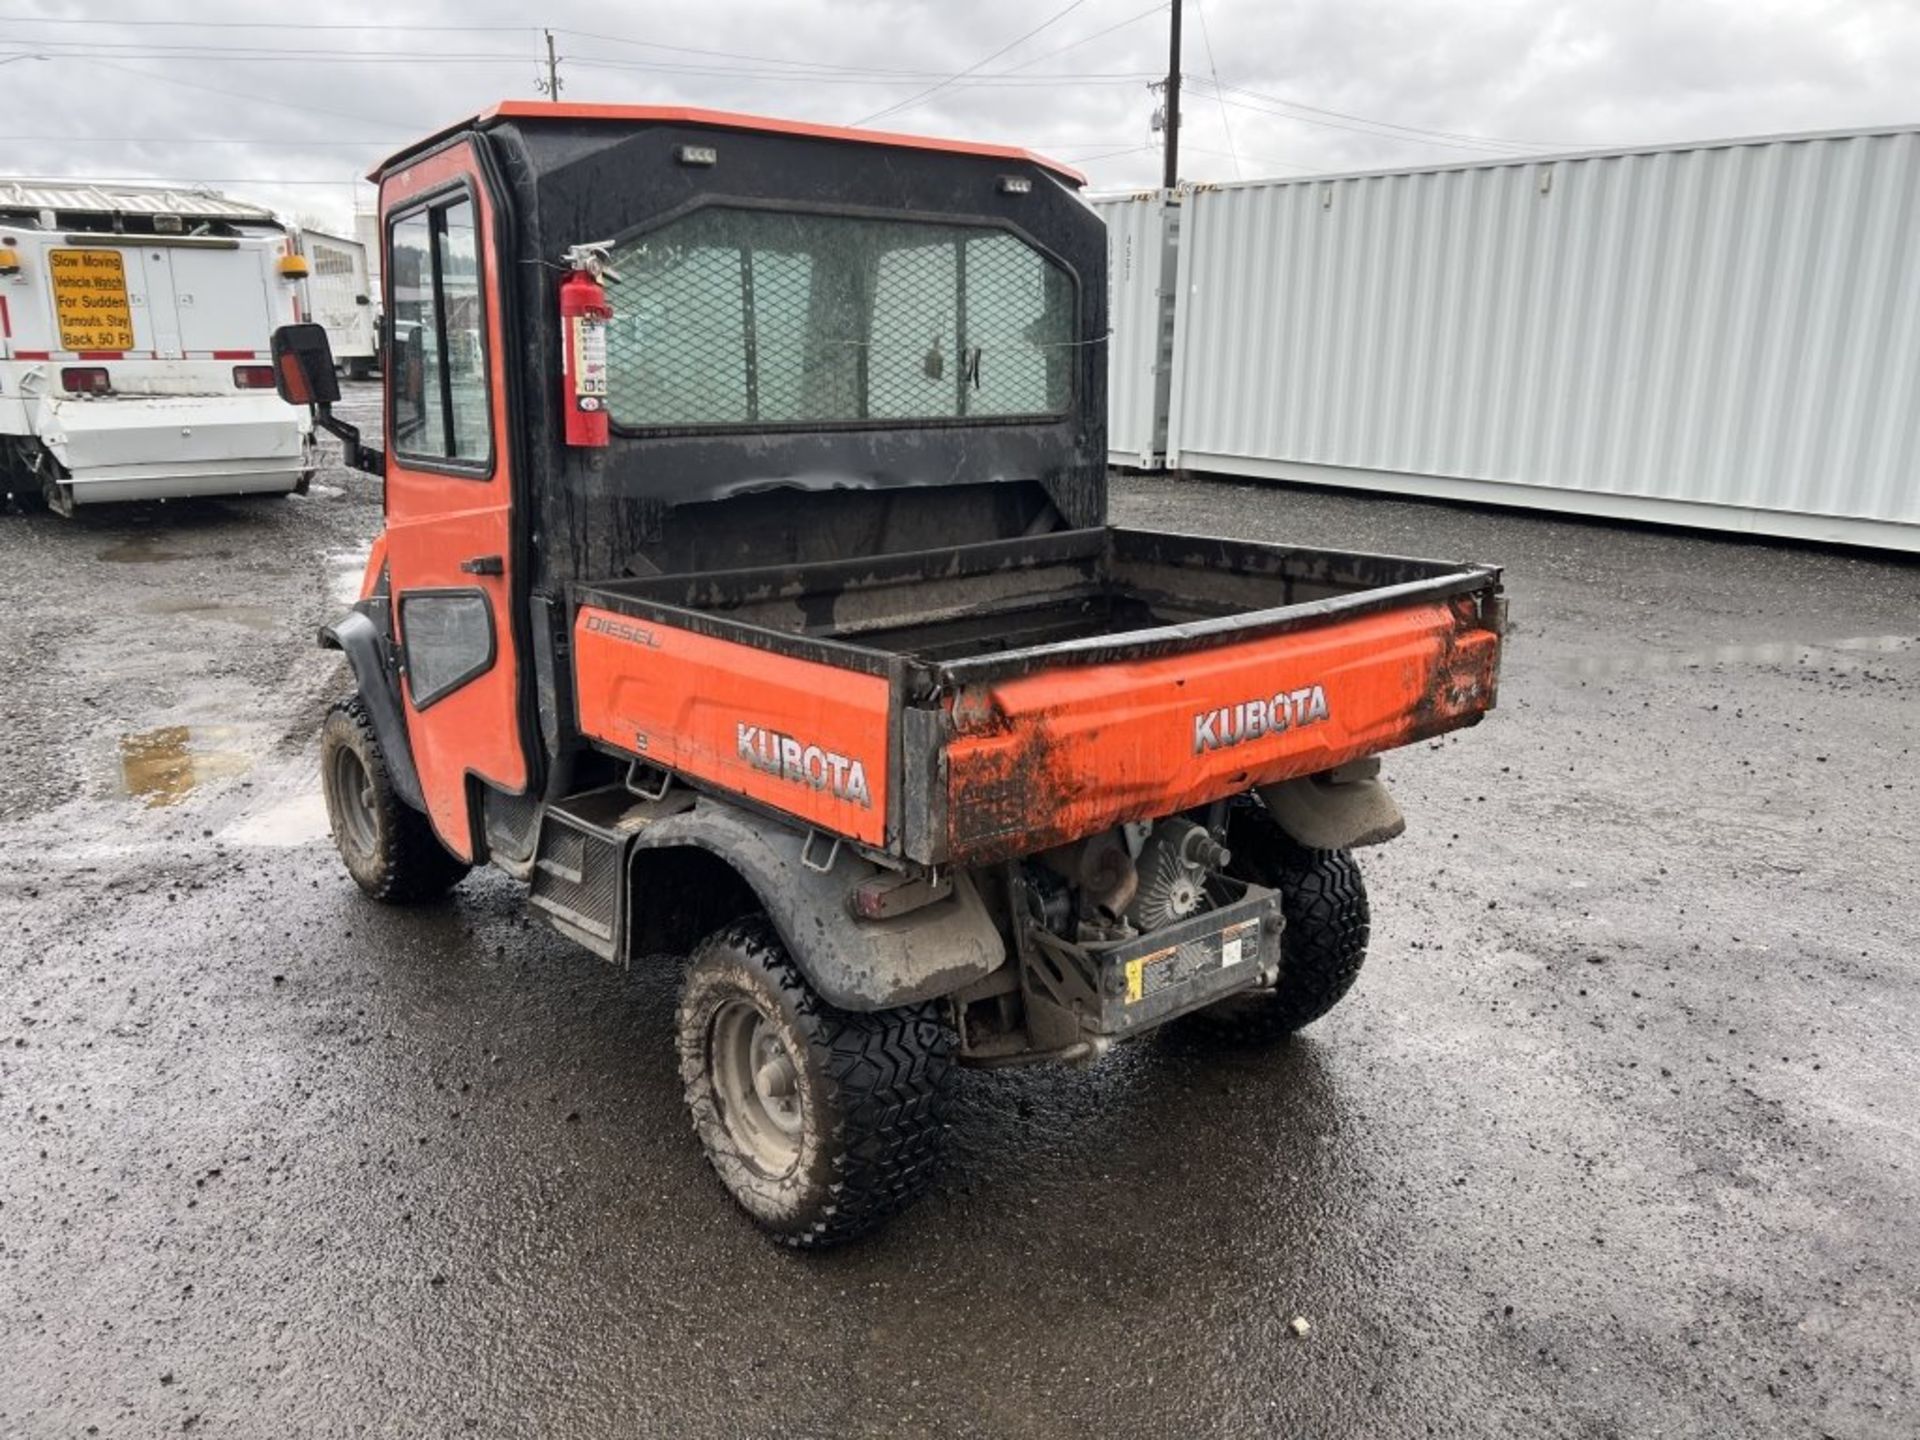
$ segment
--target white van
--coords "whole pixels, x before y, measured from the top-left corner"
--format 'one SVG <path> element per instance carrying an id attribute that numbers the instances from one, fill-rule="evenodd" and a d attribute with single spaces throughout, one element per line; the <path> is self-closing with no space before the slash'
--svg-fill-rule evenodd
<path id="1" fill-rule="evenodd" d="M 377 349 L 376 314 L 366 248 L 359 242 L 304 228 L 294 236 L 297 252 L 306 258 L 311 269 L 306 281 L 307 318 L 325 328 L 336 363 L 353 379 L 365 380 L 373 370 Z"/>
<path id="2" fill-rule="evenodd" d="M 277 397 L 270 358 L 271 332 L 299 317 L 298 283 L 308 269 L 271 213 L 212 193 L 163 188 L 0 180 L 0 487 L 14 494 L 39 492 L 58 511 L 97 502 L 304 490 L 314 465 L 310 420 Z"/>

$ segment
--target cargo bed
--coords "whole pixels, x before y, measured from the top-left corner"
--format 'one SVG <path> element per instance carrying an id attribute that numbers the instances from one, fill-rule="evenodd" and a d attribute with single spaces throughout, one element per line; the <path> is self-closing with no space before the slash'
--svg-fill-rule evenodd
<path id="1" fill-rule="evenodd" d="M 576 587 L 573 602 L 577 720 L 583 733 L 614 751 L 793 816 L 808 826 L 922 863 L 981 863 L 1047 848 L 1129 819 L 1154 817 L 1471 723 L 1493 705 L 1501 603 L 1498 571 L 1489 567 L 1107 528 L 841 562 L 627 579 Z"/>

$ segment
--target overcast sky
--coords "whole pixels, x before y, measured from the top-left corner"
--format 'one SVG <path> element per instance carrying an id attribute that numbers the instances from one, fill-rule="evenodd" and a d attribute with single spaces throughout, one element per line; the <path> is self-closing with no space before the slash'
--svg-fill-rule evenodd
<path id="1" fill-rule="evenodd" d="M 666 4 L 389 0 L 265 7 L 256 0 L 185 0 L 141 7 L 128 0 L 0 0 L 0 174 L 200 181 L 337 229 L 372 191 L 351 179 L 402 142 L 505 97 L 537 97 L 546 25 L 554 28 L 564 99 L 690 104 L 940 134 L 1017 143 L 1078 164 L 1101 189 L 1156 183 L 1160 165 L 1148 82 L 1166 71 L 1168 9 L 1149 0 L 1035 0 L 704 0 Z M 1567 149 L 1920 121 L 1920 0 L 1186 0 L 1184 178 L 1215 179 L 1449 162 Z"/>

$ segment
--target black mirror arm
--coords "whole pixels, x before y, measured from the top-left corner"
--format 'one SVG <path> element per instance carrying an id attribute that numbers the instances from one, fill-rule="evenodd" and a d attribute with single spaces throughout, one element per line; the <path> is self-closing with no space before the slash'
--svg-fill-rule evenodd
<path id="1" fill-rule="evenodd" d="M 343 460 L 346 467 L 377 476 L 384 476 L 384 453 L 382 449 L 362 444 L 359 427 L 333 417 L 331 404 L 319 404 L 312 407 L 315 424 L 341 441 L 343 448 Z"/>

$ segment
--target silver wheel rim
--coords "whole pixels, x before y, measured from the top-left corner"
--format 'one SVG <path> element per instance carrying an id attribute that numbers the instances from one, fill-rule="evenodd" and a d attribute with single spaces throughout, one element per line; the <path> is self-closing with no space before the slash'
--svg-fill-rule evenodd
<path id="1" fill-rule="evenodd" d="M 762 1173 L 773 1178 L 788 1172 L 798 1160 L 804 1123 L 798 1068 L 777 1025 L 746 998 L 731 998 L 723 1002 L 713 1016 L 709 1031 L 708 1068 L 723 1123 L 741 1156 Z"/>
<path id="2" fill-rule="evenodd" d="M 331 769 L 329 790 L 333 805 L 336 834 L 343 843 L 360 855 L 372 854 L 377 844 L 376 802 L 370 775 L 357 753 L 349 747 L 343 746 L 335 751 Z"/>

